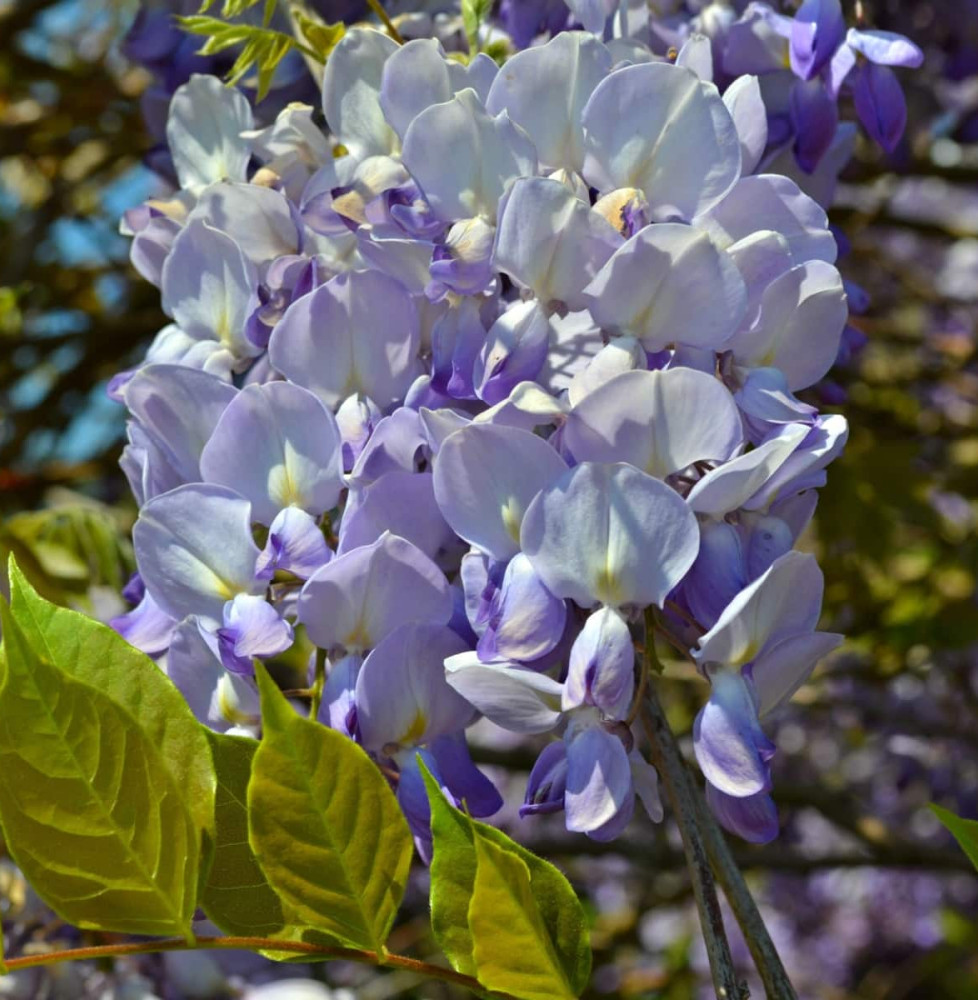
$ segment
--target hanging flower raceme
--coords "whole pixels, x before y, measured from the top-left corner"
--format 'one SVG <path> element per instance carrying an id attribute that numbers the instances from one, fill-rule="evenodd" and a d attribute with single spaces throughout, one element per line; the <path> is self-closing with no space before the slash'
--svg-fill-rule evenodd
<path id="1" fill-rule="evenodd" d="M 815 632 L 822 582 L 813 558 L 792 552 L 846 433 L 845 423 L 795 396 L 825 377 L 839 350 L 848 308 L 824 209 L 788 177 L 769 169 L 771 111 L 756 77 L 727 70 L 720 95 L 711 67 L 736 41 L 732 25 L 722 46 L 692 38 L 674 63 L 634 41 L 566 30 L 497 66 L 485 55 L 459 62 L 429 38 L 398 45 L 376 30 L 349 29 L 324 71 L 321 132 L 309 107 L 289 105 L 269 128 L 254 130 L 247 104 L 209 77 L 195 76 L 174 94 L 167 133 L 182 189 L 129 214 L 134 264 L 159 287 L 169 318 L 140 367 L 113 380 L 112 392 L 130 411 L 124 467 L 141 508 L 134 535 L 139 574 L 129 593 L 139 601 L 115 626 L 163 665 L 202 721 L 216 729 L 260 733 L 254 659 L 308 660 L 317 719 L 359 742 L 390 778 L 424 855 L 431 844 L 420 759 L 453 800 L 480 817 L 497 811 L 501 797 L 470 759 L 464 731 L 481 716 L 514 733 L 553 733 L 530 776 L 523 815 L 564 810 L 568 829 L 609 840 L 629 823 L 637 793 L 654 819 L 661 816 L 654 771 L 635 748 L 636 643 L 647 608 L 700 665 L 713 691 L 696 724 L 695 744 L 713 808 L 728 827 L 756 841 L 777 832 L 769 796 L 771 747 L 758 719 L 792 694 L 837 639 Z M 811 52 L 791 39 L 806 81 L 829 65 L 821 20 Z M 611 11 L 596 3 L 573 13 L 598 31 Z M 873 47 L 859 32 L 846 43 L 857 54 Z"/>

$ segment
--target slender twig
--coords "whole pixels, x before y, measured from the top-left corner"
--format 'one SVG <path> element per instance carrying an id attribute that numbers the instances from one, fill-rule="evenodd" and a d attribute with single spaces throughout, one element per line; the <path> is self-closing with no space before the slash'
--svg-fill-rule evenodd
<path id="1" fill-rule="evenodd" d="M 381 21 L 384 25 L 391 38 L 399 45 L 404 43 L 404 39 L 400 34 L 390 17 L 380 2 L 380 0 L 367 0 L 368 5 Z"/>
<path id="2" fill-rule="evenodd" d="M 640 666 L 639 682 L 633 700 L 633 702 L 626 719 L 626 725 L 630 727 L 632 726 L 641 710 L 644 699 L 645 693 L 649 680 L 649 673 L 648 664 L 644 656 Z M 647 635 L 645 639 L 646 643 L 653 641 L 653 636 Z"/>
<path id="3" fill-rule="evenodd" d="M 706 850 L 699 829 L 693 788 L 657 697 L 654 683 L 647 686 L 642 712 L 640 716 L 650 747 L 652 761 L 658 770 L 680 831 L 709 960 L 713 982 L 718 1000 L 746 1000 L 747 992 L 741 985 L 734 966 Z M 654 620 L 651 611 L 647 611 L 643 669 L 651 673 L 657 666 L 653 642 Z"/>
<path id="4" fill-rule="evenodd" d="M 675 601 L 671 600 L 666 600 L 664 606 L 683 620 L 688 625 L 696 629 L 700 635 L 705 631 L 698 621 Z"/>
<path id="5" fill-rule="evenodd" d="M 182 938 L 167 938 L 151 941 L 93 946 L 54 951 L 7 959 L 4 964 L 7 972 L 77 960 L 87 960 L 176 951 L 199 950 L 240 950 L 281 952 L 406 970 L 428 978 L 460 986 L 480 996 L 501 1000 L 514 1000 L 507 994 L 487 991 L 472 977 L 407 956 L 336 946 L 329 946 L 259 937 L 219 937 L 201 936 L 196 938 L 196 945 L 192 945 Z"/>

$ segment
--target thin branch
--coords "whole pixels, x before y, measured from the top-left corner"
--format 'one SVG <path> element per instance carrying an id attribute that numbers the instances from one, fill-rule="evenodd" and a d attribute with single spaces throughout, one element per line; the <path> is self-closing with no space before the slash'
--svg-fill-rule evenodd
<path id="1" fill-rule="evenodd" d="M 4 965 L 7 972 L 77 960 L 87 960 L 178 951 L 203 950 L 238 950 L 282 952 L 405 970 L 429 978 L 463 987 L 479 996 L 501 1000 L 515 1000 L 507 994 L 487 991 L 472 977 L 407 956 L 335 946 L 322 946 L 299 941 L 288 941 L 258 937 L 220 937 L 202 936 L 196 938 L 196 944 L 192 945 L 182 938 L 168 938 L 151 941 L 75 948 L 6 959 Z"/>
<path id="2" fill-rule="evenodd" d="M 648 684 L 640 718 L 649 743 L 652 760 L 661 777 L 680 831 L 709 960 L 714 986 L 718 1000 L 745 1000 L 749 994 L 740 982 L 733 962 L 710 866 L 699 828 L 693 790 L 667 721 L 658 702 L 654 684 Z M 651 674 L 656 664 L 653 638 L 654 622 L 651 611 L 647 611 L 643 669 Z"/>
<path id="3" fill-rule="evenodd" d="M 797 997 L 744 879 L 715 820 L 706 807 L 690 776 L 683 756 L 653 687 L 649 687 L 646 695 L 643 719 L 652 749 L 654 761 L 666 784 L 667 791 L 672 787 L 671 800 L 679 822 L 688 858 L 690 854 L 684 822 L 695 834 L 699 850 L 703 852 L 721 884 L 740 926 L 770 1000 L 797 1000 Z M 646 649 L 654 651 L 652 626 L 655 620 L 650 610 L 647 614 Z M 696 874 L 690 861 L 690 867 L 696 891 Z M 718 907 L 714 889 L 713 903 Z"/>
<path id="4" fill-rule="evenodd" d="M 696 795 L 695 802 L 700 826 L 711 865 L 742 931 L 769 1000 L 796 1000 L 797 996 L 755 901 L 733 856 L 728 843 L 713 816 L 700 797 Z"/>
<path id="5" fill-rule="evenodd" d="M 878 856 L 845 852 L 810 855 L 772 845 L 759 847 L 730 848 L 733 859 L 741 870 L 806 875 L 832 869 L 865 868 L 943 873 L 974 874 L 974 868 L 964 853 L 957 857 L 950 851 L 923 856 L 916 850 Z M 529 838 L 524 845 L 535 853 L 552 857 L 581 858 L 622 857 L 639 864 L 645 869 L 655 872 L 674 870 L 684 864 L 684 853 L 670 849 L 650 847 L 648 843 L 623 839 L 607 842 L 600 842 L 582 838 L 557 837 L 553 838 Z"/>

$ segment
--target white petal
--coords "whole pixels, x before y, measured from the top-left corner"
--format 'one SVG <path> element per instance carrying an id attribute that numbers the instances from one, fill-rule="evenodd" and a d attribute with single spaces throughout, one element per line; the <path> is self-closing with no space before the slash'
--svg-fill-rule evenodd
<path id="1" fill-rule="evenodd" d="M 573 468 L 537 496 L 526 513 L 520 537 L 521 547 L 548 588 L 558 597 L 569 598 L 585 608 L 601 603 L 611 607 L 661 605 L 670 591 L 681 581 L 697 556 L 699 535 L 696 519 L 680 496 L 666 485 L 628 465 L 584 463 Z"/>
<path id="2" fill-rule="evenodd" d="M 138 564 L 147 589 L 161 608 L 177 620 L 193 613 L 220 623 L 225 603 L 239 593 L 253 593 L 262 588 L 253 578 L 259 551 L 252 538 L 250 504 L 231 490 L 212 485 L 188 484 L 156 497 L 144 506 L 133 529 L 133 542 Z"/>
<path id="3" fill-rule="evenodd" d="M 641 229 L 612 256 L 582 294 L 596 323 L 608 332 L 636 336 L 647 350 L 658 351 L 675 342 L 695 347 L 717 348 L 730 338 L 745 313 L 747 296 L 743 279 L 730 257 L 716 246 L 704 231 L 678 224 L 656 224 Z"/>
<path id="4" fill-rule="evenodd" d="M 777 437 L 771 438 L 752 450 L 725 463 L 699 480 L 687 496 L 687 501 L 695 513 L 720 517 L 742 506 L 757 493 L 788 459 L 811 429 L 806 424 L 790 424 Z"/>
<path id="5" fill-rule="evenodd" d="M 772 230 L 786 239 L 795 265 L 811 260 L 835 261 L 838 251 L 835 239 L 828 227 L 828 219 L 824 209 L 787 177 L 771 174 L 761 174 L 740 179 L 726 198 L 696 220 L 697 226 L 706 228 L 721 246 L 727 247 L 759 230 Z"/>
<path id="6" fill-rule="evenodd" d="M 738 594 L 726 607 L 715 625 L 701 639 L 694 657 L 702 663 L 714 663 L 732 667 L 744 665 L 754 659 L 770 645 L 796 634 L 812 632 L 820 613 L 823 588 L 823 575 L 813 555 L 792 551 L 778 558 L 765 573 Z"/>
<path id="7" fill-rule="evenodd" d="M 392 153 L 396 145 L 396 136 L 384 117 L 379 98 L 385 61 L 399 48 L 386 34 L 376 30 L 352 27 L 329 55 L 323 79 L 323 110 L 330 130 L 355 158 Z"/>
<path id="8" fill-rule="evenodd" d="M 341 447 L 339 432 L 332 414 L 314 394 L 297 385 L 283 381 L 274 381 L 259 385 L 247 385 L 225 410 L 201 456 L 201 470 L 204 480 L 234 488 L 252 503 L 254 520 L 269 526 L 281 509 L 294 505 L 316 516 L 335 506 L 342 486 Z"/>
<path id="9" fill-rule="evenodd" d="M 540 490 L 554 482 L 567 470 L 567 465 L 555 450 L 541 438 L 525 430 L 483 423 L 469 425 L 453 433 L 442 442 L 435 461 L 434 482 L 436 500 L 447 521 L 458 535 L 497 559 L 509 559 L 519 551 L 520 527 L 527 508 Z"/>
<path id="10" fill-rule="evenodd" d="M 517 733 L 542 733 L 553 729 L 561 718 L 560 703 L 562 686 L 545 675 L 507 663 L 482 664 L 474 651 L 449 657 L 445 662 L 446 678 L 449 684 L 487 718 L 504 728 Z"/>
<path id="11" fill-rule="evenodd" d="M 575 409 L 566 425 L 564 442 L 577 460 L 626 462 L 662 480 L 697 461 L 720 461 L 728 459 L 742 443 L 743 435 L 740 415 L 732 395 L 718 379 L 704 373 L 683 367 L 664 371 L 630 371 L 613 377 L 583 399 Z"/>
<path id="12" fill-rule="evenodd" d="M 247 141 L 241 137 L 241 132 L 254 128 L 251 107 L 242 93 L 235 88 L 226 86 L 216 76 L 195 74 L 176 90 L 171 101 L 166 128 L 167 140 L 181 187 L 194 191 L 220 180 L 243 181 L 247 179 L 247 168 L 251 155 Z"/>
<path id="13" fill-rule="evenodd" d="M 493 253 L 493 265 L 509 274 L 520 286 L 531 289 L 542 304 L 559 303 L 576 312 L 587 306 L 582 291 L 623 241 L 612 225 L 560 182 L 544 178 L 523 178 L 516 181 L 505 200 Z"/>
<path id="14" fill-rule="evenodd" d="M 584 177 L 602 192 L 626 186 L 642 189 L 657 219 L 679 218 L 688 220 L 723 198 L 740 174 L 740 146 L 736 128 L 714 85 L 701 82 L 690 70 L 663 63 L 649 63 L 623 68 L 609 75 L 595 90 L 583 111 L 586 155 Z"/>
<path id="15" fill-rule="evenodd" d="M 783 372 L 792 391 L 805 388 L 815 383 L 829 371 L 836 358 L 842 333 L 848 317 L 847 301 L 841 277 L 835 267 L 822 261 L 814 260 L 793 268 L 772 282 L 761 298 L 759 319 L 750 330 L 737 336 L 731 345 L 736 363 L 747 367 L 775 367 Z"/>
<path id="16" fill-rule="evenodd" d="M 380 104 L 388 123 L 403 138 L 412 120 L 429 106 L 450 101 L 454 95 L 449 62 L 445 59 L 441 45 L 436 39 L 416 38 L 397 48 L 385 62 L 380 95 Z"/>
<path id="17" fill-rule="evenodd" d="M 237 358 L 257 355 L 261 351 L 245 337 L 246 321 L 257 300 L 254 296 L 257 280 L 254 270 L 235 241 L 231 237 L 199 220 L 188 223 L 178 236 L 163 268 L 161 289 L 163 307 L 175 320 L 183 332 L 196 340 L 216 340 Z"/>
<path id="18" fill-rule="evenodd" d="M 536 153 L 530 138 L 504 114 L 494 118 L 486 112 L 473 89 L 462 90 L 452 101 L 430 107 L 413 120 L 404 138 L 403 161 L 419 184 L 437 216 L 447 222 L 481 216 L 494 223 L 499 200 L 509 184 L 518 177 L 534 174 L 536 167 Z"/>
<path id="19" fill-rule="evenodd" d="M 496 77 L 487 100 L 487 110 L 494 115 L 504 111 L 533 138 L 541 165 L 552 169 L 563 168 L 579 172 L 583 166 L 584 144 L 581 114 L 594 89 L 610 71 L 612 60 L 607 48 L 593 36 L 580 32 L 561 32 L 544 45 L 531 47 L 512 56 Z"/>
<path id="20" fill-rule="evenodd" d="M 740 144 L 742 163 L 742 175 L 750 175 L 755 170 L 766 147 L 768 135 L 767 113 L 761 94 L 758 77 L 751 75 L 737 77 L 723 94 L 723 101 L 730 112 L 737 130 Z"/>
<path id="21" fill-rule="evenodd" d="M 361 392 L 384 410 L 402 399 L 420 370 L 417 355 L 421 333 L 416 308 L 407 290 L 395 279 L 376 271 L 349 271 L 339 275 L 292 304 L 275 328 L 268 348 L 272 364 L 291 380 L 317 393 L 331 407 L 336 407 L 352 393 Z"/>

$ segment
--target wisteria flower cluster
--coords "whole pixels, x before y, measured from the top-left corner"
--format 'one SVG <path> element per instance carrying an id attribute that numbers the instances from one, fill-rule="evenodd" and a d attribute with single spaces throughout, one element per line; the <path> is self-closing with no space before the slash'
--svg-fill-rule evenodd
<path id="1" fill-rule="evenodd" d="M 256 128 L 246 98 L 211 76 L 195 75 L 173 94 L 166 131 L 181 190 L 127 214 L 134 264 L 159 287 L 168 317 L 141 366 L 114 379 L 111 390 L 130 412 L 123 466 L 141 510 L 133 534 L 139 571 L 126 593 L 136 607 L 113 624 L 133 644 L 157 658 L 201 720 L 216 730 L 258 735 L 261 724 L 254 664 L 313 644 L 308 685 L 317 719 L 360 743 L 390 777 L 423 856 L 430 850 L 429 809 L 419 762 L 475 817 L 493 815 L 502 798 L 467 753 L 465 730 L 482 715 L 516 734 L 552 733 L 529 778 L 523 814 L 565 811 L 567 829 L 610 840 L 629 823 L 637 794 L 653 819 L 661 816 L 654 770 L 635 749 L 636 642 L 647 620 L 694 660 L 711 687 L 693 739 L 711 806 L 726 827 L 755 842 L 776 836 L 769 743 L 759 720 L 792 695 L 841 637 L 817 631 L 823 578 L 814 558 L 794 550 L 848 427 L 795 395 L 823 379 L 840 350 L 848 303 L 824 209 L 777 168 L 779 114 L 763 76 L 783 43 L 797 80 L 789 100 L 799 163 L 825 160 L 821 104 L 848 79 L 867 128 L 887 145 L 895 127 L 879 109 L 892 97 L 884 63 L 909 62 L 901 43 L 842 29 L 821 4 L 807 3 L 789 28 L 759 3 L 712 41 L 696 33 L 669 59 L 633 39 L 566 30 L 497 66 L 490 58 L 451 59 L 434 38 L 397 44 L 380 31 L 352 27 L 329 57 L 323 82 L 324 131 L 313 107 L 291 104 L 266 128 Z"/>

